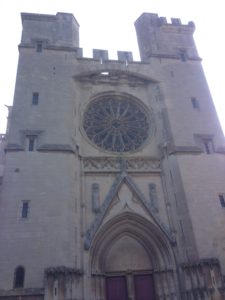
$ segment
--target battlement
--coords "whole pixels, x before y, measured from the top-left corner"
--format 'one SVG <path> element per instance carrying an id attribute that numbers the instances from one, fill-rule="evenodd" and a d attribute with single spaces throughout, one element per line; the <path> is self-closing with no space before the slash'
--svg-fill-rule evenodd
<path id="1" fill-rule="evenodd" d="M 77 48 L 76 51 L 76 57 L 79 59 L 84 58 L 88 59 L 99 60 L 101 64 L 102 63 L 105 61 L 116 60 L 116 59 L 110 59 L 109 57 L 108 50 L 97 49 L 93 49 L 92 52 L 93 54 L 91 58 L 83 56 L 83 49 L 81 48 Z M 117 60 L 120 61 L 128 63 L 133 62 L 133 56 L 132 52 L 128 51 L 117 51 L 117 56 Z"/>
<path id="2" fill-rule="evenodd" d="M 90 56 L 85 56 L 83 52 L 83 48 L 78 47 L 58 46 L 57 46 L 53 44 L 48 40 L 44 41 L 46 42 L 42 42 L 42 50 L 40 51 L 48 50 L 65 51 L 74 52 L 77 59 L 82 59 L 97 60 L 101 62 L 102 63 L 105 61 L 120 61 L 128 63 L 133 62 L 140 62 L 140 60 L 136 61 L 133 60 L 133 53 L 130 51 L 117 51 L 117 58 L 110 58 L 109 55 L 108 50 L 98 49 L 92 49 L 92 55 Z M 31 43 L 22 43 L 19 45 L 19 49 L 22 48 L 27 48 L 36 49 L 37 52 L 37 49 L 36 42 L 34 41 L 29 42 Z M 41 41 L 38 42 L 41 43 Z"/>
<path id="3" fill-rule="evenodd" d="M 167 22 L 167 19 L 164 17 L 159 17 L 158 14 L 150 13 L 144 13 L 136 20 L 135 24 L 140 52 L 141 60 L 147 60 L 151 57 L 175 57 L 180 56 L 181 60 L 193 59 L 195 60 L 199 58 L 195 44 L 193 38 L 193 34 L 195 30 L 195 24 L 191 21 L 186 24 L 182 24 L 180 18 L 171 18 L 171 22 Z"/>
<path id="4" fill-rule="evenodd" d="M 199 59 L 195 44 L 192 37 L 195 30 L 195 26 L 193 22 L 188 22 L 188 24 L 182 24 L 180 18 L 171 18 L 171 23 L 164 17 L 159 17 L 158 14 L 150 13 L 144 13 L 136 20 L 135 24 L 140 52 L 141 60 L 146 62 L 151 57 L 170 58 L 186 60 L 190 59 L 195 60 Z M 88 57 L 83 57 L 83 51 L 79 46 L 79 25 L 72 13 L 58 13 L 55 15 L 51 15 L 27 13 L 21 13 L 23 29 L 21 43 L 19 47 L 32 48 L 36 48 L 37 53 L 45 49 L 71 51 L 75 51 L 77 59 L 88 59 Z M 98 60 L 101 62 L 110 60 L 108 54 L 107 50 L 94 49 L 92 60 Z M 117 51 L 117 60 L 127 63 L 133 62 L 133 56 L 131 51 Z"/>
<path id="5" fill-rule="evenodd" d="M 136 20 L 135 25 L 136 26 L 141 23 L 145 22 L 149 22 L 151 26 L 158 27 L 166 26 L 171 27 L 173 27 L 179 29 L 183 28 L 184 29 L 189 30 L 190 33 L 193 33 L 195 29 L 195 25 L 193 21 L 189 21 L 188 24 L 182 24 L 180 18 L 170 18 L 171 22 L 168 22 L 166 17 L 159 17 L 158 14 L 152 13 L 144 13 Z"/>

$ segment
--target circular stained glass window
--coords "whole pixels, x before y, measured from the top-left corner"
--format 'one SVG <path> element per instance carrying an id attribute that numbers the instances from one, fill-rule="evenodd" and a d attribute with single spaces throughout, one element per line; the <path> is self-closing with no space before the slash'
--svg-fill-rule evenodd
<path id="1" fill-rule="evenodd" d="M 149 115 L 142 105 L 138 104 L 135 100 L 117 96 L 104 96 L 92 101 L 88 106 L 84 114 L 83 123 L 83 127 L 88 137 L 95 145 L 108 151 L 119 152 L 124 152 L 133 151 L 137 149 L 145 142 L 149 135 L 150 128 Z"/>

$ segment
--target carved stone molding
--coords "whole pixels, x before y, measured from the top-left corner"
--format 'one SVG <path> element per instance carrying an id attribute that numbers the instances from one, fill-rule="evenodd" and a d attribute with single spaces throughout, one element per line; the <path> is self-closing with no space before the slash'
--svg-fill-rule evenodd
<path id="1" fill-rule="evenodd" d="M 117 157 L 85 157 L 83 158 L 82 159 L 84 172 L 119 172 L 122 170 L 126 170 L 126 172 L 159 172 L 161 171 L 160 166 L 160 160 L 158 159 L 146 157 L 119 158 Z"/>
<path id="2" fill-rule="evenodd" d="M 103 83 L 114 85 L 118 85 L 124 84 L 128 85 L 133 86 L 147 85 L 149 83 L 149 79 L 140 76 L 135 74 L 127 73 L 129 72 L 124 72 L 113 70 L 107 70 L 106 72 L 105 68 L 103 71 L 95 72 L 94 72 L 90 74 L 85 74 L 80 76 L 74 76 L 74 79 L 83 82 L 90 82 L 93 84 L 105 84 Z"/>
<path id="3" fill-rule="evenodd" d="M 46 269 L 45 270 L 45 275 L 57 275 L 61 274 L 65 275 L 69 274 L 74 275 L 79 275 L 79 276 L 83 274 L 83 272 L 79 269 L 75 268 L 71 268 L 63 266 L 59 266 L 55 267 L 50 267 Z"/>
<path id="4" fill-rule="evenodd" d="M 183 268 L 192 268 L 202 266 L 212 266 L 210 267 L 217 265 L 219 265 L 220 264 L 218 258 L 217 258 L 211 257 L 213 258 L 208 258 L 200 259 L 199 261 L 183 263 L 181 266 Z"/>

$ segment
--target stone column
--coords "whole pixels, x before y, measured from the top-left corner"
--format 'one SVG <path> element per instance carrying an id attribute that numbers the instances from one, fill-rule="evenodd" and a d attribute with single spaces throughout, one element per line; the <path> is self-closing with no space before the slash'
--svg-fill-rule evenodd
<path id="1" fill-rule="evenodd" d="M 128 297 L 129 300 L 135 300 L 135 296 L 134 283 L 134 279 L 132 274 L 131 273 L 127 273 L 126 277 L 127 281 L 127 285 Z"/>
<path id="2" fill-rule="evenodd" d="M 161 276 L 161 272 L 158 270 L 154 272 L 154 279 L 155 287 L 156 299 L 159 300 L 164 300 L 164 289 Z"/>
<path id="3" fill-rule="evenodd" d="M 99 286 L 100 290 L 99 295 L 99 300 L 103 300 L 107 297 L 104 295 L 106 295 L 105 284 L 105 277 L 106 276 L 102 275 L 99 277 Z"/>

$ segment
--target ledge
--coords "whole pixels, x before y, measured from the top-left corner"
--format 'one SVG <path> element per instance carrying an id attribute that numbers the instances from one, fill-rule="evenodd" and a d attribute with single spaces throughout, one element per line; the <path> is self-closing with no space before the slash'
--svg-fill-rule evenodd
<path id="1" fill-rule="evenodd" d="M 0 297 L 18 296 L 22 296 L 37 295 L 44 295 L 44 288 L 16 288 L 18 289 L 7 290 L 9 291 L 4 290 L 0 290 Z"/>
<path id="2" fill-rule="evenodd" d="M 72 148 L 73 147 L 68 144 L 44 144 L 40 146 L 37 149 L 37 151 L 44 152 L 67 152 L 76 153 L 76 150 Z"/>
<path id="3" fill-rule="evenodd" d="M 167 58 L 172 59 L 181 60 L 181 59 L 180 55 L 166 54 L 157 54 L 151 53 L 153 54 L 149 54 L 149 58 L 153 57 L 160 58 Z M 196 56 L 192 57 L 187 57 L 185 62 L 182 63 L 184 63 L 190 61 L 202 61 L 202 58 L 198 57 L 199 56 Z"/>
<path id="4" fill-rule="evenodd" d="M 73 147 L 68 144 L 44 144 L 42 145 L 37 147 L 36 151 L 43 152 L 69 152 L 74 153 L 76 154 L 77 152 Z M 11 151 L 25 151 L 25 150 L 21 145 L 17 144 L 8 144 L 5 149 L 6 152 Z"/>
<path id="5" fill-rule="evenodd" d="M 24 149 L 21 145 L 12 143 L 11 143 L 7 144 L 7 145 L 4 150 L 7 152 L 8 151 L 24 151 Z"/>
<path id="6" fill-rule="evenodd" d="M 168 153 L 169 155 L 177 153 L 176 154 L 182 153 L 189 154 L 199 154 L 203 152 L 202 149 L 196 146 L 172 146 L 168 148 Z"/>

